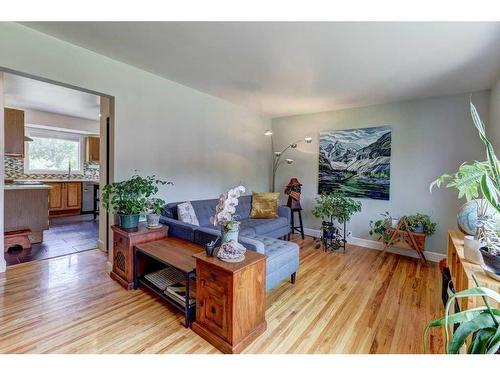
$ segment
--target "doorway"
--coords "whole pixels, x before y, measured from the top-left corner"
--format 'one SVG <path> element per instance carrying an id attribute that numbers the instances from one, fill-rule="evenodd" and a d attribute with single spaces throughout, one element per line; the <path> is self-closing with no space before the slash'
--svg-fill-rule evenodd
<path id="1" fill-rule="evenodd" d="M 4 258 L 7 266 L 97 249 L 108 252 L 108 215 L 103 215 L 99 198 L 101 187 L 110 181 L 111 176 L 110 159 L 112 115 L 112 97 L 8 71 L 1 74 L 4 118 L 4 150 L 3 154 L 4 184 L 3 220 L 4 234 Z"/>

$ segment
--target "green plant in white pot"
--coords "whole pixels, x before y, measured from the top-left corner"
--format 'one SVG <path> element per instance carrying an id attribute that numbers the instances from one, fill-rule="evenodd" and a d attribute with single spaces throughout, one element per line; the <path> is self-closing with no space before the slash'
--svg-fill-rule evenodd
<path id="1" fill-rule="evenodd" d="M 172 185 L 171 182 L 160 180 L 153 176 L 142 177 L 138 175 L 133 175 L 130 179 L 123 181 L 107 184 L 103 189 L 101 197 L 105 209 L 110 212 L 116 213 L 119 217 L 120 226 L 126 229 L 137 228 L 140 215 L 146 212 L 148 200 L 154 196 L 158 191 L 158 185 Z"/>
<path id="2" fill-rule="evenodd" d="M 473 122 L 486 149 L 487 160 L 470 164 L 463 163 L 455 173 L 451 174 L 444 174 L 434 181 L 430 187 L 431 191 L 434 186 L 440 187 L 443 183 L 447 182 L 446 187 L 453 187 L 457 189 L 459 193 L 458 198 L 465 198 L 468 202 L 480 198 L 488 202 L 488 205 L 484 205 L 481 200 L 477 202 L 478 210 L 478 223 L 474 239 L 482 242 L 481 244 L 485 246 L 481 252 L 484 269 L 500 277 L 500 254 L 495 247 L 493 237 L 498 236 L 499 230 L 497 223 L 491 221 L 500 214 L 500 163 L 495 153 L 492 145 L 486 135 L 484 123 L 481 120 L 474 105 L 470 101 L 470 109 Z M 483 225 L 488 222 L 489 230 L 485 231 Z M 489 205 L 493 214 L 487 214 Z"/>
<path id="3" fill-rule="evenodd" d="M 159 226 L 160 216 L 165 205 L 165 200 L 158 198 L 149 198 L 146 202 L 146 212 L 147 226 L 150 228 L 155 228 Z"/>

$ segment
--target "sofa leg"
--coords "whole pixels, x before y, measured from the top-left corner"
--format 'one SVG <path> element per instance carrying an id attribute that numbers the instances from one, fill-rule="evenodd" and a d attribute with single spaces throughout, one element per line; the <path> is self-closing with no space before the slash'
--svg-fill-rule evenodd
<path id="1" fill-rule="evenodd" d="M 286 236 L 286 240 L 289 241 L 290 241 L 291 236 L 290 233 Z"/>
<path id="2" fill-rule="evenodd" d="M 295 272 L 291 274 L 291 284 L 295 284 L 296 280 L 296 272 Z"/>

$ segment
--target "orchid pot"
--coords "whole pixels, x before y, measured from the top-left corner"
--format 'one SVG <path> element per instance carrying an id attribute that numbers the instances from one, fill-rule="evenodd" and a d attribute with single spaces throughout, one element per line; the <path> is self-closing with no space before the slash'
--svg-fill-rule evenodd
<path id="1" fill-rule="evenodd" d="M 231 220 L 232 221 L 227 221 L 222 224 L 221 227 L 221 233 L 222 243 L 225 243 L 230 241 L 233 240 L 238 243 L 239 231 L 239 227 L 240 223 L 239 221 Z"/>

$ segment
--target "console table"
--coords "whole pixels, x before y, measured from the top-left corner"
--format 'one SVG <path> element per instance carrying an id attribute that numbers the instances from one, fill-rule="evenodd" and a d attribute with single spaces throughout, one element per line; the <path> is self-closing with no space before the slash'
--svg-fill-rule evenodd
<path id="1" fill-rule="evenodd" d="M 113 232 L 113 259 L 112 270 L 110 277 L 115 280 L 128 290 L 132 289 L 133 285 L 133 274 L 134 270 L 133 263 L 133 249 L 135 245 L 146 242 L 166 238 L 168 234 L 168 226 L 162 225 L 158 228 L 150 229 L 143 223 L 139 227 L 132 229 L 125 229 L 115 225 L 111 227 Z"/>
<path id="2" fill-rule="evenodd" d="M 480 286 L 494 290 L 500 293 L 500 282 L 488 276 L 483 270 L 481 266 L 467 261 L 464 257 L 464 234 L 457 230 L 450 230 L 448 233 L 448 244 L 447 263 L 452 277 L 453 283 L 457 292 L 477 286 L 472 277 L 473 273 L 478 280 Z M 461 310 L 469 309 L 485 305 L 481 297 L 471 297 L 469 298 L 462 298 L 458 300 Z M 489 298 L 490 307 L 500 308 L 500 304 Z"/>
<path id="3" fill-rule="evenodd" d="M 194 331 L 224 353 L 239 353 L 257 337 L 266 330 L 265 309 L 266 256 L 252 251 L 246 251 L 245 260 L 239 263 L 230 263 L 222 261 L 215 257 L 209 257 L 204 253 L 194 255 L 196 262 L 197 293 L 196 302 L 196 321 L 191 325 Z"/>

